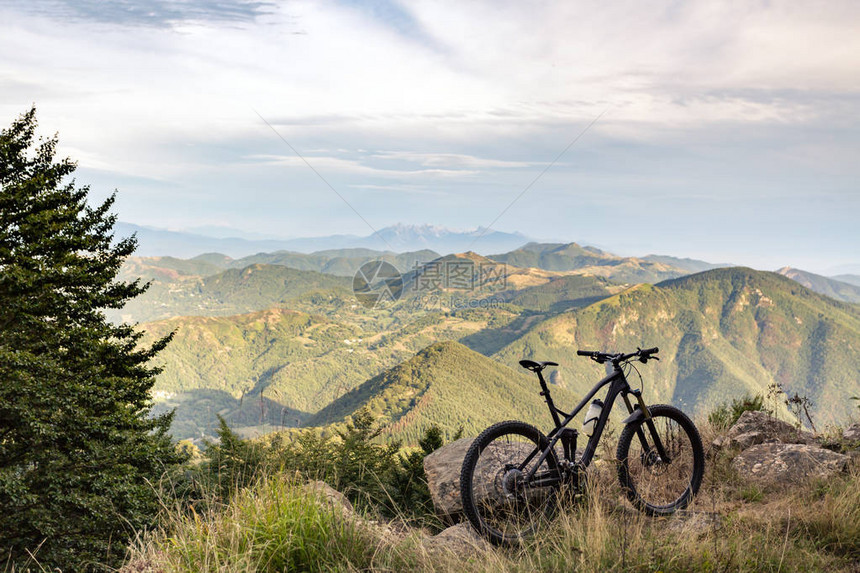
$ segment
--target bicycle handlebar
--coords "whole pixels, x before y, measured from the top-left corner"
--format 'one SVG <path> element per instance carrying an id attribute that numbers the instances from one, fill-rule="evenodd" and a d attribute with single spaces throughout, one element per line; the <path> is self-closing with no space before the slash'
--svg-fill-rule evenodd
<path id="1" fill-rule="evenodd" d="M 660 351 L 658 347 L 643 349 L 638 349 L 634 352 L 625 354 L 623 353 L 606 353 L 597 351 L 577 350 L 577 355 L 589 357 L 599 363 L 603 363 L 608 360 L 614 362 L 620 362 L 628 360 L 632 358 L 638 358 L 642 363 L 646 363 L 650 359 L 660 360 L 659 358 L 653 355 Z"/>

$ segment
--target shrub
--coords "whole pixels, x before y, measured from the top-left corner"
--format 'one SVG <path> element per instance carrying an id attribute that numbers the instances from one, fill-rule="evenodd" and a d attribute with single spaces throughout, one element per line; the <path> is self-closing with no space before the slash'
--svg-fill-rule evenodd
<path id="1" fill-rule="evenodd" d="M 431 426 L 419 442 L 420 450 L 401 454 L 399 442 L 385 444 L 377 443 L 382 430 L 367 410 L 359 410 L 351 421 L 332 436 L 324 436 L 312 429 L 305 430 L 287 439 L 282 434 L 269 438 L 267 442 L 243 440 L 221 418 L 218 432 L 219 442 L 208 444 L 202 463 L 190 470 L 192 480 L 180 479 L 172 488 L 188 503 L 206 507 L 212 501 L 227 503 L 234 492 L 253 485 L 263 476 L 274 473 L 299 473 L 306 479 L 321 479 L 343 493 L 359 508 L 374 510 L 388 516 L 399 516 L 423 521 L 432 514 L 432 505 L 423 468 L 423 458 L 443 444 L 441 428 Z"/>
<path id="2" fill-rule="evenodd" d="M 732 399 L 730 403 L 723 402 L 708 414 L 708 421 L 715 427 L 721 429 L 725 429 L 733 425 L 745 411 L 767 411 L 764 405 L 764 397 L 760 395 L 753 396 L 748 394 L 740 398 Z"/>

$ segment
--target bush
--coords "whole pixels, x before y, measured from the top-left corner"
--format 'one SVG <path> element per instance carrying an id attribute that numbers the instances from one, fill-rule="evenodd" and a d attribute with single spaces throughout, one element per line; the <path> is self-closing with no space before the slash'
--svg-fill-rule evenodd
<path id="1" fill-rule="evenodd" d="M 436 426 L 430 427 L 419 442 L 420 450 L 401 454 L 399 442 L 385 444 L 377 443 L 382 430 L 367 410 L 360 410 L 353 416 L 353 420 L 332 436 L 324 436 L 311 429 L 293 435 L 291 440 L 279 435 L 269 438 L 268 442 L 243 440 L 231 430 L 222 418 L 218 432 L 219 441 L 208 445 L 202 463 L 193 470 L 192 481 L 172 486 L 186 502 L 203 508 L 214 499 L 218 503 L 227 503 L 235 492 L 255 484 L 263 476 L 275 473 L 299 473 L 306 479 L 321 479 L 342 493 L 359 508 L 377 511 L 387 516 L 397 516 L 423 521 L 434 512 L 423 468 L 423 458 L 443 444 L 442 431 Z"/>
<path id="2" fill-rule="evenodd" d="M 752 396 L 748 394 L 738 399 L 732 399 L 731 403 L 723 402 L 708 414 L 708 420 L 711 425 L 719 429 L 725 429 L 730 427 L 735 424 L 742 414 L 746 411 L 766 411 L 764 404 L 764 397 L 761 395 Z"/>

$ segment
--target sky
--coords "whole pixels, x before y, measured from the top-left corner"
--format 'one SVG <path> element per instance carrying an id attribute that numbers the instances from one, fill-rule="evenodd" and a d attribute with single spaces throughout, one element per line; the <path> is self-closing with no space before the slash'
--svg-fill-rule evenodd
<path id="1" fill-rule="evenodd" d="M 424 2 L 164 0 L 0 0 L 0 124 L 5 126 L 35 103 L 43 135 L 59 134 L 61 154 L 78 160 L 77 182 L 90 185 L 94 202 L 118 190 L 117 213 L 122 221 L 175 230 L 228 227 L 253 236 L 300 237 L 345 233 L 363 235 L 396 223 L 441 225 L 459 230 L 486 226 L 541 239 L 587 243 L 624 255 L 665 254 L 772 269 L 788 265 L 825 274 L 860 271 L 860 3 L 853 1 L 642 2 L 514 1 Z"/>

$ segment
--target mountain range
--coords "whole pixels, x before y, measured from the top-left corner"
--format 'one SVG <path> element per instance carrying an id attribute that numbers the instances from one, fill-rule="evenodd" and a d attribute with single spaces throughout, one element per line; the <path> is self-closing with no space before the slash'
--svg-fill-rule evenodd
<path id="1" fill-rule="evenodd" d="M 120 222 L 115 225 L 116 237 L 125 237 L 135 233 L 139 242 L 137 256 L 168 256 L 186 258 L 214 252 L 237 258 L 283 250 L 307 253 L 324 250 L 362 248 L 394 252 L 417 251 L 428 249 L 446 253 L 463 251 L 479 248 L 485 252 L 510 250 L 529 242 L 529 238 L 519 233 L 508 233 L 479 227 L 473 230 L 461 231 L 433 225 L 410 225 L 398 224 L 382 228 L 366 236 L 343 235 L 282 239 L 252 239 L 236 237 L 210 236 L 190 232 L 174 231 Z"/>
<path id="2" fill-rule="evenodd" d="M 362 406 L 383 420 L 387 434 L 411 444 L 430 423 L 440 424 L 449 437 L 461 425 L 470 433 L 498 419 L 545 416 L 533 384 L 516 364 L 522 358 L 555 360 L 561 365 L 550 374 L 559 399 L 569 406 L 603 374 L 602 368 L 575 356 L 575 349 L 629 350 L 639 346 L 660 346 L 661 361 L 640 368 L 649 402 L 672 402 L 699 417 L 720 402 L 748 394 L 770 395 L 774 406 L 785 413 L 785 398 L 804 395 L 818 424 L 838 423 L 857 414 L 851 396 L 860 395 L 860 307 L 856 303 L 860 288 L 852 284 L 790 268 L 774 273 L 666 256 L 621 257 L 591 246 L 529 242 L 488 257 L 471 251 L 441 256 L 430 248 L 400 253 L 359 248 L 321 250 L 310 253 L 282 250 L 237 257 L 211 251 L 192 257 L 131 257 L 121 269 L 121 279 L 149 281 L 149 291 L 110 316 L 114 321 L 139 322 L 148 339 L 175 331 L 174 340 L 156 359 L 163 370 L 156 382 L 154 398 L 158 413 L 175 408 L 174 436 L 197 439 L 212 435 L 219 414 L 243 435 L 344 423 Z M 382 259 L 401 269 L 404 287 L 399 300 L 368 308 L 355 299 L 352 276 L 362 264 Z M 778 384 L 786 394 L 773 393 Z"/>
<path id="3" fill-rule="evenodd" d="M 860 393 L 860 308 L 820 295 L 781 275 L 742 268 L 726 268 L 691 275 L 653 285 L 638 285 L 584 308 L 546 319 L 492 356 L 512 367 L 522 357 L 560 362 L 559 370 L 571 389 L 585 392 L 594 378 L 593 364 L 576 356 L 573 349 L 606 349 L 627 350 L 639 347 L 659 346 L 661 361 L 641 368 L 647 394 L 654 400 L 677 404 L 693 413 L 701 414 L 719 402 L 748 393 L 766 395 L 771 384 L 781 384 L 787 392 L 809 397 L 813 405 L 811 410 L 820 422 L 835 423 L 856 413 L 856 406 L 849 398 Z"/>
<path id="4" fill-rule="evenodd" d="M 579 271 L 580 273 L 606 277 L 618 282 L 636 283 L 643 282 L 654 282 L 690 273 L 717 267 L 703 261 L 670 257 L 659 257 L 652 254 L 649 258 L 621 257 L 593 247 L 581 246 L 576 243 L 562 244 L 532 242 L 508 253 L 489 255 L 491 259 L 518 267 L 533 267 L 556 271 Z"/>

